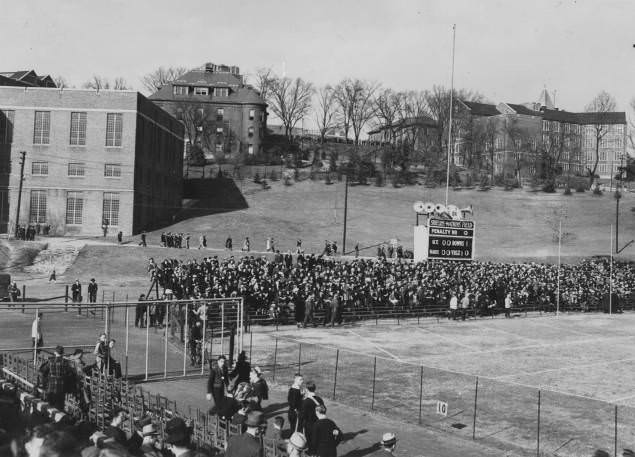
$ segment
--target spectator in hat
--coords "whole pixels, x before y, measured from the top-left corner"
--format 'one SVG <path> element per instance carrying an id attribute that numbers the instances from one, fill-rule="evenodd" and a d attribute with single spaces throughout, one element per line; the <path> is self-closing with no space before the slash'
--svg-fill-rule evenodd
<path id="1" fill-rule="evenodd" d="M 72 302 L 75 303 L 81 303 L 82 299 L 82 287 L 80 282 L 79 279 L 75 279 L 77 280 L 72 284 L 71 288 L 72 296 Z"/>
<path id="2" fill-rule="evenodd" d="M 39 348 L 43 346 L 44 343 L 42 331 L 41 322 L 44 313 L 39 312 L 37 316 L 33 321 L 32 326 L 32 346 L 38 355 L 40 351 Z"/>
<path id="3" fill-rule="evenodd" d="M 187 426 L 184 420 L 178 417 L 169 420 L 165 426 L 165 437 L 164 441 L 167 445 L 167 447 L 176 457 L 205 457 L 205 455 L 197 451 L 192 450 L 190 441 L 191 433 L 191 428 Z"/>
<path id="4" fill-rule="evenodd" d="M 303 392 L 302 392 L 304 380 L 301 374 L 297 373 L 294 377 L 294 381 L 292 385 L 289 389 L 287 398 L 288 402 L 288 415 L 289 425 L 292 432 L 297 431 L 298 418 L 302 408 L 303 396 Z"/>
<path id="5" fill-rule="evenodd" d="M 230 438 L 228 442 L 225 457 L 262 457 L 262 447 L 261 436 L 266 432 L 266 422 L 263 413 L 259 411 L 251 411 L 247 416 L 245 423 L 246 431 L 240 435 L 235 435 Z"/>
<path id="6" fill-rule="evenodd" d="M 54 351 L 54 356 L 50 358 L 40 366 L 39 372 L 42 382 L 45 387 L 47 400 L 51 405 L 63 412 L 65 401 L 65 395 L 67 391 L 71 391 L 74 386 L 66 385 L 72 379 L 74 379 L 74 373 L 69 361 L 64 358 L 64 348 L 61 346 L 57 346 Z"/>
<path id="7" fill-rule="evenodd" d="M 91 278 L 90 283 L 89 281 L 88 287 L 89 303 L 96 303 L 97 299 L 98 285 L 96 282 L 95 278 Z"/>
<path id="8" fill-rule="evenodd" d="M 395 433 L 388 432 L 383 435 L 380 444 L 381 445 L 380 449 L 371 454 L 370 457 L 392 457 L 396 448 L 397 439 Z"/>
<path id="9" fill-rule="evenodd" d="M 268 400 L 268 393 L 269 389 L 262 372 L 260 368 L 256 366 L 251 370 L 249 379 L 253 390 L 253 395 L 257 404 L 260 410 L 263 399 L 264 400 Z"/>
<path id="10" fill-rule="evenodd" d="M 249 382 L 250 380 L 251 365 L 247 360 L 245 351 L 243 349 L 239 354 L 235 365 L 229 376 L 232 380 L 232 383 L 236 386 L 243 382 Z"/>
<path id="11" fill-rule="evenodd" d="M 333 421 L 326 416 L 326 406 L 320 405 L 315 408 L 315 412 L 317 419 L 312 428 L 311 437 L 312 437 L 309 450 L 309 455 L 315 455 L 321 457 L 337 457 L 337 445 L 342 441 L 342 432 Z"/>
<path id="12" fill-rule="evenodd" d="M 289 457 L 302 457 L 307 448 L 307 444 L 306 437 L 300 432 L 294 432 L 289 439 L 286 449 Z"/>
<path id="13" fill-rule="evenodd" d="M 151 422 L 150 424 L 144 425 L 141 432 L 142 438 L 142 442 L 140 448 L 141 453 L 146 457 L 161 457 L 156 447 L 156 443 L 157 431 L 154 425 Z"/>
<path id="14" fill-rule="evenodd" d="M 315 394 L 316 388 L 316 384 L 312 381 L 308 381 L 306 384 L 306 390 L 302 404 L 302 408 L 297 429 L 298 431 L 303 431 L 307 439 L 309 448 L 312 448 L 312 436 L 313 426 L 317 420 L 315 412 L 316 407 L 321 405 L 324 406 L 324 402 L 320 397 Z"/>

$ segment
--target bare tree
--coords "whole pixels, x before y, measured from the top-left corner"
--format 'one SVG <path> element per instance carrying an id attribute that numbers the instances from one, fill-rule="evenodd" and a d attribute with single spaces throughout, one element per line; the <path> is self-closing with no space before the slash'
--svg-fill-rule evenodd
<path id="1" fill-rule="evenodd" d="M 320 134 L 320 141 L 323 145 L 325 138 L 327 131 L 336 125 L 335 120 L 335 106 L 334 87 L 327 85 L 319 88 L 316 93 L 317 97 L 316 111 L 315 113 L 316 121 Z"/>
<path id="2" fill-rule="evenodd" d="M 403 110 L 403 106 L 404 94 L 396 92 L 391 89 L 385 89 L 376 94 L 373 100 L 374 112 L 378 122 L 378 127 L 389 130 L 391 144 L 395 144 L 397 123 Z"/>
<path id="3" fill-rule="evenodd" d="M 475 161 L 489 168 L 490 180 L 490 184 L 493 184 L 494 178 L 494 169 L 495 141 L 498 134 L 498 126 L 495 119 L 491 118 L 485 118 L 473 123 L 470 131 L 470 146 L 469 144 L 470 153 Z"/>
<path id="4" fill-rule="evenodd" d="M 172 67 L 164 67 L 162 66 L 140 78 L 143 86 L 149 94 L 153 94 L 167 84 L 173 82 L 188 71 L 188 68 L 180 66 Z"/>
<path id="5" fill-rule="evenodd" d="M 64 76 L 60 75 L 57 75 L 53 77 L 53 81 L 55 82 L 56 87 L 62 89 L 70 87 L 68 81 Z"/>
<path id="6" fill-rule="evenodd" d="M 256 81 L 255 86 L 258 91 L 263 99 L 266 100 L 269 98 L 272 86 L 277 79 L 272 69 L 270 68 L 258 68 L 255 75 Z"/>
<path id="7" fill-rule="evenodd" d="M 113 84 L 106 78 L 102 76 L 98 75 L 94 75 L 91 79 L 83 84 L 82 87 L 87 89 L 104 90 L 112 89 L 115 90 L 126 90 L 130 89 L 126 82 L 124 78 L 120 77 L 115 78 Z"/>
<path id="8" fill-rule="evenodd" d="M 601 122 L 601 118 L 598 118 L 596 123 L 591 126 L 595 142 L 595 154 L 592 168 L 587 165 L 587 170 L 589 174 L 590 186 L 592 186 L 594 182 L 599 160 L 599 152 L 600 144 L 608 132 L 609 128 L 608 125 Z M 585 111 L 591 113 L 606 113 L 615 111 L 616 107 L 616 102 L 613 96 L 605 91 L 602 91 L 585 107 Z"/>
<path id="9" fill-rule="evenodd" d="M 374 109 L 372 101 L 374 94 L 379 89 L 379 84 L 357 79 L 353 80 L 347 80 L 349 87 L 346 88 L 345 92 L 348 99 L 348 106 L 350 110 L 350 124 L 353 130 L 354 140 L 355 144 L 359 145 L 359 138 L 367 122 L 371 120 L 374 114 Z"/>
<path id="10" fill-rule="evenodd" d="M 297 123 L 310 112 L 312 97 L 314 90 L 311 83 L 300 78 L 291 79 L 293 78 L 283 77 L 285 78 L 275 78 L 271 84 L 270 91 L 266 99 L 273 112 L 281 121 L 285 129 L 285 135 L 292 140 L 293 129 Z"/>

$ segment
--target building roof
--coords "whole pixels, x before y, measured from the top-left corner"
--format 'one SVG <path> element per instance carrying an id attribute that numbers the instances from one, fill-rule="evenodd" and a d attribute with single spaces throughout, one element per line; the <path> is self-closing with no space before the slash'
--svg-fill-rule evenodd
<path id="1" fill-rule="evenodd" d="M 585 125 L 590 124 L 626 124 L 626 116 L 625 112 L 587 112 L 575 113 L 562 110 L 552 110 L 546 109 L 543 113 L 543 119 L 546 120 Z"/>
<path id="2" fill-rule="evenodd" d="M 520 104 L 516 104 L 506 103 L 506 105 L 513 109 L 517 114 L 535 116 L 541 116 L 542 114 L 541 112 L 532 110 L 525 106 Z"/>
<path id="3" fill-rule="evenodd" d="M 538 99 L 538 103 L 539 103 L 541 107 L 545 107 L 547 109 L 551 110 L 555 109 L 555 105 L 551 96 L 547 90 L 548 89 L 544 88 L 541 93 Z"/>
<path id="4" fill-rule="evenodd" d="M 48 75 L 38 76 L 34 70 L 23 70 L 19 71 L 0 72 L 0 85 L 6 85 L 30 87 L 48 87 L 55 88 L 56 86 L 54 80 Z"/>
<path id="5" fill-rule="evenodd" d="M 189 100 L 204 103 L 222 103 L 253 104 L 266 105 L 265 101 L 255 89 L 251 86 L 244 84 L 241 76 L 235 73 L 207 71 L 203 69 L 196 69 L 188 72 L 181 76 L 172 83 L 167 84 L 149 97 L 151 100 L 170 101 L 185 101 Z M 217 87 L 226 87 L 230 89 L 230 93 L 228 97 L 214 99 L 207 95 L 197 95 L 191 94 L 184 96 L 175 96 L 173 90 L 173 86 L 200 87 L 214 88 Z"/>
<path id="6" fill-rule="evenodd" d="M 492 116 L 502 114 L 497 110 L 496 105 L 476 102 L 466 101 L 462 101 L 463 104 L 467 106 L 473 116 Z"/>

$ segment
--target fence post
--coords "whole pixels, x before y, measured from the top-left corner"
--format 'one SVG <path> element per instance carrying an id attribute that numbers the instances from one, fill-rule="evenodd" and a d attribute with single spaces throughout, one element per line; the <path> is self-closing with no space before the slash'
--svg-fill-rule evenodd
<path id="1" fill-rule="evenodd" d="M 419 403 L 419 414 L 418 423 L 421 424 L 422 422 L 422 406 L 423 386 L 423 366 L 421 366 L 420 369 L 420 382 Z"/>
<path id="2" fill-rule="evenodd" d="M 165 301 L 165 327 L 164 336 L 164 379 L 167 378 L 167 359 L 168 339 L 168 325 L 170 321 L 170 313 L 169 302 Z"/>
<path id="3" fill-rule="evenodd" d="M 298 373 L 301 373 L 301 351 L 302 345 L 303 344 L 299 343 L 298 352 Z"/>
<path id="4" fill-rule="evenodd" d="M 253 332 L 250 331 L 250 337 L 249 354 L 249 361 L 252 362 L 252 352 Z M 276 338 L 276 342 L 277 344 L 277 340 Z"/>
<path id="5" fill-rule="evenodd" d="M 373 373 L 372 392 L 371 406 L 371 410 L 374 410 L 375 389 L 376 377 L 376 366 L 377 358 L 375 355 L 374 360 Z"/>
<path id="6" fill-rule="evenodd" d="M 333 394 L 332 398 L 334 402 L 335 401 L 336 395 L 336 389 L 337 377 L 339 361 L 339 349 L 337 349 L 336 353 L 336 357 L 334 375 L 333 390 Z"/>
<path id="7" fill-rule="evenodd" d="M 619 406 L 615 405 L 614 422 L 614 457 L 617 457 L 618 433 L 618 407 Z"/>
<path id="8" fill-rule="evenodd" d="M 189 313 L 189 303 L 185 303 L 185 329 L 184 340 L 183 363 L 183 376 L 186 376 L 186 363 L 188 349 L 189 329 L 188 317 Z"/>
<path id="9" fill-rule="evenodd" d="M 477 375 L 476 379 L 475 388 L 474 402 L 473 423 L 473 435 L 472 437 L 474 441 L 475 439 L 476 424 L 477 410 L 477 405 L 478 391 L 479 379 Z"/>
<path id="10" fill-rule="evenodd" d="M 126 302 L 125 324 L 126 328 L 125 339 L 125 378 L 127 381 L 128 375 L 128 363 L 129 355 L 128 357 L 129 341 L 129 312 L 128 305 Z"/>
<path id="11" fill-rule="evenodd" d="M 69 286 L 67 285 L 65 285 L 65 303 L 68 303 L 69 299 Z"/>
<path id="12" fill-rule="evenodd" d="M 145 365 L 145 379 L 147 382 L 148 378 L 148 371 L 149 349 L 149 330 L 150 326 L 149 305 L 146 305 L 145 314 L 146 312 L 146 316 L 145 325 L 146 330 Z M 102 304 L 102 308 L 103 310 L 103 306 Z"/>
<path id="13" fill-rule="evenodd" d="M 540 457 L 540 427 L 541 405 L 541 392 L 539 389 L 538 394 L 538 406 L 537 427 L 537 444 L 536 453 L 537 457 Z"/>
<path id="14" fill-rule="evenodd" d="M 278 339 L 276 336 L 274 354 L 273 367 L 273 371 L 272 380 L 275 381 L 276 370 L 277 360 L 277 353 L 278 343 Z M 251 358 L 250 356 L 250 360 L 251 362 Z"/>

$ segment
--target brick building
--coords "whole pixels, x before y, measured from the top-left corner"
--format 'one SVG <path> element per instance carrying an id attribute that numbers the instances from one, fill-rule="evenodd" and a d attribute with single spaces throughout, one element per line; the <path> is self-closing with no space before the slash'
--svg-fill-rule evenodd
<path id="1" fill-rule="evenodd" d="M 457 111 L 461 120 L 461 127 L 455 141 L 453 152 L 455 165 L 468 167 L 469 154 L 474 152 L 474 148 L 482 148 L 489 161 L 493 160 L 494 174 L 518 175 L 523 161 L 528 174 L 536 173 L 536 169 L 532 162 L 540 148 L 548 150 L 563 174 L 588 175 L 588 169 L 593 169 L 596 156 L 596 143 L 599 137 L 599 159 L 596 173 L 602 180 L 608 180 L 617 173 L 621 163 L 626 157 L 626 116 L 624 112 L 569 112 L 555 108 L 549 93 L 544 89 L 538 102 L 525 104 L 499 103 L 495 105 L 462 101 L 458 101 Z M 483 144 L 478 144 L 479 134 Z"/>
<path id="2" fill-rule="evenodd" d="M 204 110 L 207 118 L 206 129 L 207 138 L 199 144 L 204 150 L 207 159 L 224 159 L 240 153 L 252 155 L 262 152 L 262 142 L 266 132 L 267 114 L 266 109 L 267 105 L 256 89 L 244 83 L 238 67 L 207 63 L 204 67 L 192 70 L 160 89 L 149 97 L 154 102 L 179 119 L 184 119 L 183 111 L 192 108 Z"/>
<path id="3" fill-rule="evenodd" d="M 127 235 L 169 224 L 181 205 L 182 189 L 182 175 L 183 125 L 137 92 L 128 91 L 56 89 L 36 87 L 0 87 L 0 233 L 12 232 L 16 224 L 21 151 L 25 152 L 24 178 L 19 223 L 49 225 L 54 235 L 99 235 L 102 231 L 102 224 L 107 223 L 111 234 L 121 231 Z"/>

